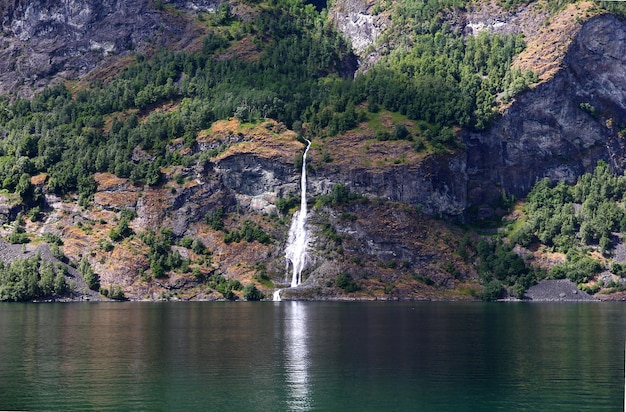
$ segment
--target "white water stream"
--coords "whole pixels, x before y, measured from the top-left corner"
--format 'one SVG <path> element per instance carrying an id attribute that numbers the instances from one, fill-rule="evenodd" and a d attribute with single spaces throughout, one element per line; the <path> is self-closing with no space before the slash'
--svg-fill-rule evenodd
<path id="1" fill-rule="evenodd" d="M 302 274 L 307 258 L 307 252 L 309 240 L 309 234 L 306 227 L 307 219 L 307 209 L 306 186 L 307 182 L 306 171 L 306 158 L 311 145 L 311 141 L 307 140 L 307 146 L 303 155 L 301 175 L 301 196 L 300 209 L 294 213 L 289 232 L 285 253 L 287 261 L 287 271 L 289 274 L 289 265 L 291 262 L 292 270 L 291 287 L 296 287 L 300 285 L 302 281 Z M 280 294 L 281 290 L 276 290 L 273 295 L 273 301 L 281 301 Z"/>

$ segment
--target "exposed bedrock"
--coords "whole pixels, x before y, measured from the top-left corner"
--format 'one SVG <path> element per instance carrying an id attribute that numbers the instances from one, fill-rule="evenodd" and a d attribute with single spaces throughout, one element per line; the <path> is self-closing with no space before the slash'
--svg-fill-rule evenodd
<path id="1" fill-rule="evenodd" d="M 490 213 L 488 205 L 504 192 L 523 197 L 538 179 L 545 177 L 572 182 L 580 175 L 593 169 L 600 159 L 609 162 L 617 173 L 623 173 L 625 146 L 619 130 L 626 120 L 626 23 L 612 15 L 601 15 L 587 22 L 578 34 L 563 62 L 563 67 L 552 79 L 519 96 L 503 115 L 488 131 L 481 133 L 468 133 L 464 139 L 467 146 L 468 204 L 476 206 L 486 214 Z"/>

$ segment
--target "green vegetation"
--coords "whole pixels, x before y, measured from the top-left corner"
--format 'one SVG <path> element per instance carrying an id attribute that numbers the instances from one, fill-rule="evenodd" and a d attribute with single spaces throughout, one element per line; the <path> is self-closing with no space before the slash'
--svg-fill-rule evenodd
<path id="1" fill-rule="evenodd" d="M 265 296 L 254 284 L 250 283 L 245 285 L 243 289 L 243 295 L 246 300 L 251 301 L 257 301 L 261 300 L 265 298 Z"/>
<path id="2" fill-rule="evenodd" d="M 315 205 L 316 208 L 321 208 L 325 206 L 331 206 L 335 207 L 348 205 L 354 202 L 361 201 L 367 201 L 364 197 L 354 192 L 350 192 L 348 188 L 343 184 L 333 184 L 333 186 L 330 194 L 326 195 L 322 195 L 317 198 Z"/>
<path id="3" fill-rule="evenodd" d="M 455 137 L 459 128 L 483 130 L 498 116 L 497 106 L 530 87 L 536 80 L 534 73 L 511 70 L 511 61 L 526 46 L 521 35 L 487 34 L 466 37 L 444 20 L 451 10 L 469 5 L 467 0 L 400 1 L 392 12 L 392 25 L 380 41 L 385 45 L 381 63 L 353 78 L 356 60 L 341 34 L 337 33 L 327 16 L 301 0 L 268 0 L 244 5 L 255 10 L 241 21 L 225 2 L 204 21 L 208 28 L 199 51 L 185 52 L 159 51 L 151 55 L 140 55 L 114 79 L 70 86 L 56 83 L 31 99 L 0 97 L 0 187 L 23 205 L 22 214 L 36 222 L 45 212 L 42 189 L 32 184 L 32 177 L 46 173 L 46 190 L 61 196 L 75 195 L 81 205 L 88 208 L 97 188 L 94 173 L 107 171 L 136 185 L 160 186 L 167 168 L 207 161 L 216 153 L 182 155 L 167 146 L 175 139 L 182 139 L 185 150 L 193 147 L 199 132 L 208 129 L 216 120 L 234 117 L 251 124 L 272 117 L 300 133 L 321 138 L 354 129 L 361 121 L 376 122 L 383 112 L 401 116 L 388 131 L 372 127 L 379 141 L 400 140 L 412 142 L 415 151 L 461 149 Z M 597 249 L 608 259 L 619 233 L 626 233 L 624 206 L 625 178 L 612 176 L 606 164 L 600 164 L 594 174 L 583 176 L 575 187 L 541 180 L 527 199 L 525 220 L 511 233 L 510 241 L 525 246 L 540 242 L 552 251 L 567 253 L 567 261 L 550 272 L 553 277 L 567 277 L 582 284 L 604 267 L 587 253 Z M 468 242 L 458 252 L 466 262 L 476 261 L 485 289 L 484 298 L 491 301 L 507 293 L 518 296 L 541 275 L 530 269 L 503 242 L 481 242 L 474 248 Z M 169 228 L 157 232 L 147 231 L 139 236 L 149 248 L 149 261 L 152 277 L 161 278 L 174 269 L 189 270 L 190 263 L 171 247 L 177 242 Z M 218 207 L 204 219 L 213 230 L 224 232 L 225 243 L 247 241 L 268 244 L 273 240 L 258 223 L 245 219 L 238 229 L 226 230 L 224 208 Z M 110 230 L 108 239 L 101 240 L 100 249 L 109 252 L 134 235 L 129 223 L 136 217 L 132 211 L 121 211 L 118 225 Z M 316 198 L 316 207 L 340 207 L 367 200 L 338 183 L 329 194 Z M 212 275 L 208 284 L 229 300 L 241 286 Z M 98 291 L 100 280 L 84 257 L 78 268 L 90 288 Z M 20 215 L 7 239 L 14 244 L 30 242 Z M 182 238 L 179 244 L 201 256 L 210 254 L 200 239 Z M 336 285 L 349 293 L 358 290 L 358 284 L 349 274 L 341 273 Z M 329 221 L 321 225 L 321 234 L 339 246 L 343 240 Z M 283 216 L 299 203 L 297 195 L 277 200 L 277 208 Z M 53 254 L 63 259 L 60 239 L 45 236 Z M 29 299 L 34 293 L 11 292 L 18 286 L 10 286 L 7 299 Z M 323 146 L 322 161 L 333 162 L 333 147 Z M 61 291 L 47 282 L 35 295 Z M 578 107 L 595 117 L 597 109 L 585 101 Z M 167 13 L 176 14 L 172 6 L 159 1 L 156 8 Z M 501 0 L 508 9 L 528 0 Z M 625 6 L 607 2 L 603 6 L 619 13 Z M 356 220 L 356 214 L 342 213 L 341 221 Z M 458 269 L 452 264 L 441 267 L 456 276 Z M 551 8 L 561 7 L 568 1 L 550 1 Z M 120 296 L 114 286 L 105 292 L 110 296 Z M 422 283 L 432 282 L 429 277 L 417 278 Z M 184 179 L 179 174 L 175 181 L 182 185 Z M 80 226 L 86 233 L 94 225 Z M 242 44 L 251 45 L 249 50 L 241 51 Z"/>
<path id="4" fill-rule="evenodd" d="M 357 292 L 360 288 L 357 282 L 353 278 L 349 273 L 341 272 L 338 276 L 336 280 L 336 286 L 344 290 L 344 292 L 348 293 Z"/>
<path id="5" fill-rule="evenodd" d="M 580 289 L 591 293 L 623 290 L 622 282 L 612 281 L 607 284 L 595 281 L 595 277 L 609 266 L 612 273 L 620 277 L 626 277 L 626 265 L 614 262 L 608 266 L 614 247 L 622 242 L 626 233 L 626 176 L 619 176 L 612 173 L 608 164 L 600 160 L 593 173 L 583 174 L 574 185 L 568 185 L 561 181 L 555 183 L 546 178 L 537 182 L 523 204 L 523 218 L 509 228 L 508 241 L 483 239 L 474 246 L 470 237 L 466 235 L 459 242 L 457 253 L 466 262 L 475 262 L 483 287 L 483 300 L 494 300 L 507 296 L 523 297 L 525 290 L 541 278 L 568 279 L 577 284 Z M 528 267 L 512 249 L 515 244 L 525 247 L 539 248 L 540 253 L 553 252 L 564 254 L 565 260 L 546 271 Z"/>
<path id="6" fill-rule="evenodd" d="M 278 210 L 282 215 L 286 215 L 290 209 L 294 208 L 300 204 L 300 197 L 290 194 L 286 197 L 282 198 L 277 198 L 275 204 Z"/>
<path id="7" fill-rule="evenodd" d="M 119 285 L 114 285 L 109 289 L 108 289 L 100 287 L 99 292 L 102 295 L 111 299 L 116 300 L 124 300 L 126 299 L 124 291 L 123 291 Z"/>
<path id="8" fill-rule="evenodd" d="M 234 242 L 238 243 L 243 240 L 247 242 L 252 242 L 257 241 L 262 244 L 271 244 L 271 238 L 263 229 L 263 228 L 256 223 L 249 220 L 244 220 L 242 227 L 238 230 L 234 230 L 226 233 L 224 238 L 224 242 L 228 244 Z"/>
<path id="9" fill-rule="evenodd" d="M 30 259 L 19 259 L 9 263 L 0 262 L 0 301 L 27 301 L 31 300 L 57 296 L 64 296 L 70 291 L 65 279 L 64 272 L 54 268 L 51 262 L 44 261 L 38 254 Z"/>
<path id="10" fill-rule="evenodd" d="M 205 216 L 205 222 L 214 230 L 220 230 L 224 232 L 225 228 L 223 220 L 225 213 L 223 207 L 219 206 L 213 212 L 209 213 Z"/>
<path id="11" fill-rule="evenodd" d="M 87 259 L 83 257 L 80 262 L 77 269 L 85 281 L 89 289 L 94 290 L 100 290 L 100 279 L 98 274 L 94 272 L 90 264 Z"/>
<path id="12" fill-rule="evenodd" d="M 119 223 L 117 227 L 110 230 L 109 235 L 112 241 L 116 242 L 121 240 L 134 234 L 133 230 L 129 226 L 130 222 L 138 216 L 134 210 L 125 209 L 120 212 L 120 219 Z"/>
<path id="13" fill-rule="evenodd" d="M 528 287 L 534 284 L 543 275 L 540 271 L 529 268 L 521 258 L 511 250 L 511 246 L 498 241 L 489 241 L 484 239 L 479 241 L 476 247 L 476 256 L 479 262 L 477 268 L 484 288 L 481 298 L 488 301 L 492 300 L 496 300 L 509 295 L 519 298 L 523 298 L 524 294 Z"/>
<path id="14" fill-rule="evenodd" d="M 528 196 L 525 208 L 526 217 L 522 223 L 510 236 L 511 240 L 525 247 L 538 241 L 556 251 L 567 253 L 573 250 L 579 250 L 585 246 L 597 246 L 603 254 L 608 254 L 614 245 L 613 237 L 616 232 L 626 232 L 626 213 L 623 206 L 624 195 L 626 191 L 626 177 L 613 175 L 605 162 L 600 162 L 593 173 L 581 176 L 575 186 L 569 186 L 561 182 L 553 185 L 547 178 L 538 182 Z"/>
<path id="15" fill-rule="evenodd" d="M 215 290 L 222 294 L 223 297 L 228 300 L 233 300 L 237 298 L 234 291 L 238 291 L 243 288 L 242 284 L 237 280 L 232 279 L 227 281 L 223 275 L 217 274 L 212 274 L 208 280 L 208 284 L 210 288 Z"/>
<path id="16" fill-rule="evenodd" d="M 599 260 L 598 252 L 605 258 L 609 258 L 617 241 L 622 241 L 626 232 L 626 211 L 623 206 L 626 193 L 626 176 L 613 175 L 607 163 L 600 161 L 592 174 L 588 173 L 580 177 L 575 185 L 569 186 L 562 182 L 553 183 L 547 179 L 539 180 L 528 196 L 524 207 L 525 217 L 516 227 L 509 236 L 511 241 L 526 247 L 535 244 L 542 244 L 549 251 L 565 253 L 566 261 L 552 268 L 548 275 L 554 278 L 567 278 L 579 284 L 587 283 L 593 279 L 595 275 L 605 270 L 605 263 Z M 620 264 L 612 264 L 613 273 L 619 276 L 623 274 Z"/>
<path id="17" fill-rule="evenodd" d="M 7 238 L 7 242 L 14 244 L 24 244 L 30 242 L 30 238 L 25 231 L 24 227 L 16 223 L 13 230 Z"/>
<path id="18" fill-rule="evenodd" d="M 167 272 L 181 268 L 189 265 L 189 261 L 183 260 L 180 254 L 177 250 L 172 250 L 171 246 L 174 244 L 174 235 L 172 229 L 168 228 L 162 228 L 157 234 L 150 230 L 143 233 L 141 237 L 144 242 L 150 249 L 148 256 L 153 277 L 159 279 L 167 276 Z M 196 246 L 198 250 L 201 247 Z"/>

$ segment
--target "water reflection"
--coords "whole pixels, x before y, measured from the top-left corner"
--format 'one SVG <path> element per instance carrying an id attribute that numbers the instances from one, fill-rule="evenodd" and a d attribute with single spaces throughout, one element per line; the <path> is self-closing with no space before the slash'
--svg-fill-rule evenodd
<path id="1" fill-rule="evenodd" d="M 0 410 L 139 410 L 298 411 L 477 410 L 622 411 L 624 383 L 623 332 L 626 328 L 626 307 L 622 304 L 518 304 L 494 305 L 475 303 L 385 303 L 293 302 L 285 301 L 273 304 L 237 302 L 50 304 L 0 304 Z"/>
<path id="2" fill-rule="evenodd" d="M 288 410 L 297 411 L 311 410 L 309 374 L 309 370 L 310 362 L 308 348 L 307 314 L 305 304 L 301 302 L 284 302 L 288 304 L 286 308 L 285 339 L 285 356 L 286 362 L 285 366 L 288 395 L 287 402 Z"/>

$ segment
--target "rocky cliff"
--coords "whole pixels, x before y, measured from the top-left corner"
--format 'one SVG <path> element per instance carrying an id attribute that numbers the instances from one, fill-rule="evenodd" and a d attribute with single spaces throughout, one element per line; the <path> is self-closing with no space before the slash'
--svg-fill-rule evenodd
<path id="1" fill-rule="evenodd" d="M 522 198 L 537 180 L 544 177 L 572 182 L 583 173 L 593 169 L 598 160 L 602 159 L 610 163 L 616 172 L 623 173 L 625 149 L 621 128 L 626 120 L 626 75 L 623 69 L 626 59 L 626 23 L 611 15 L 602 15 L 589 20 L 579 31 L 564 58 L 561 69 L 548 81 L 520 95 L 487 132 L 479 133 L 468 133 L 464 140 L 467 146 L 468 203 L 483 208 L 484 213 L 489 213 L 489 206 L 502 191 Z"/>
<path id="2" fill-rule="evenodd" d="M 214 10 L 220 2 L 207 0 L 158 2 L 143 0 L 120 1 L 116 0 L 95 1 L 91 0 L 54 1 L 48 0 L 26 1 L 5 1 L 0 2 L 2 14 L 2 32 L 0 36 L 0 93 L 18 92 L 27 96 L 53 82 L 81 78 L 97 67 L 108 68 L 115 61 L 112 57 L 125 55 L 132 51 L 143 52 L 166 46 L 184 48 L 201 34 L 200 28 L 193 26 L 193 19 L 182 13 L 175 13 L 176 8 L 192 10 Z"/>
<path id="3" fill-rule="evenodd" d="M 409 142 L 383 142 L 376 140 L 375 133 L 366 129 L 361 132 L 351 132 L 337 137 L 327 138 L 314 147 L 311 154 L 313 172 L 310 177 L 310 190 L 314 196 L 329 193 L 333 185 L 339 183 L 344 184 L 350 191 L 370 197 L 405 203 L 418 207 L 427 215 L 458 217 L 462 215 L 467 207 L 466 180 L 466 156 L 463 150 L 442 154 L 430 154 L 416 153 Z M 324 153 L 333 152 L 331 162 L 324 161 Z M 393 123 L 388 123 L 388 129 L 393 130 Z"/>

